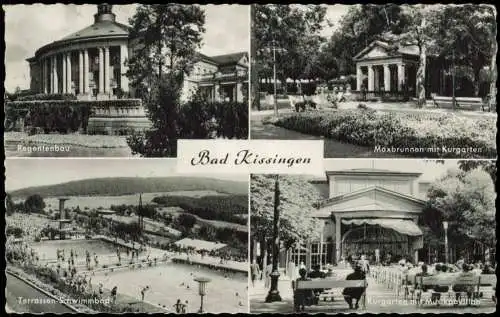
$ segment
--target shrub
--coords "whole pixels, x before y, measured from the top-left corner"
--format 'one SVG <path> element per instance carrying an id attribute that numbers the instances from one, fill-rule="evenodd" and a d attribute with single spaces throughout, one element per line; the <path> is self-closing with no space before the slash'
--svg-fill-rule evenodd
<path id="1" fill-rule="evenodd" d="M 401 148 L 436 148 L 440 149 L 444 146 L 448 148 L 478 148 L 481 152 L 466 151 L 461 153 L 441 151 L 427 151 L 409 152 L 412 156 L 437 157 L 459 157 L 463 158 L 488 157 L 496 157 L 496 149 L 495 138 L 496 134 L 495 119 L 490 118 L 474 119 L 461 117 L 454 115 L 418 114 L 396 113 L 390 112 L 381 114 L 372 109 L 360 109 L 356 110 L 346 110 L 329 113 L 296 113 L 279 118 L 274 124 L 289 129 L 313 135 L 322 136 L 353 144 L 365 146 L 374 146 Z"/>
<path id="2" fill-rule="evenodd" d="M 6 129 L 12 129 L 19 118 L 25 118 L 25 125 L 35 128 L 42 128 L 45 133 L 55 132 L 64 133 L 74 132 L 81 129 L 86 130 L 89 118 L 97 108 L 124 107 L 141 107 L 141 99 L 121 99 L 119 100 L 42 100 L 6 102 Z"/>
<path id="3" fill-rule="evenodd" d="M 34 95 L 18 96 L 15 101 L 31 101 L 50 100 L 66 100 L 64 101 L 73 100 L 77 100 L 76 96 L 72 94 L 32 94 Z"/>

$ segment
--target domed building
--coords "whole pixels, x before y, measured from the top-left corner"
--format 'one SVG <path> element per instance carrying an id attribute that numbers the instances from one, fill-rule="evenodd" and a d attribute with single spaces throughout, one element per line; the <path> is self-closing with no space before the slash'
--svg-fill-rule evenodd
<path id="1" fill-rule="evenodd" d="M 42 47 L 37 50 L 34 57 L 27 59 L 30 65 L 30 90 L 34 93 L 59 94 L 75 94 L 79 100 L 101 100 L 116 99 L 126 97 L 136 97 L 126 75 L 127 69 L 125 62 L 134 51 L 133 46 L 138 41 L 130 39 L 130 27 L 126 25 L 116 22 L 116 17 L 112 10 L 112 5 L 99 3 L 97 12 L 94 16 L 94 23 L 83 29 Z M 201 89 L 202 94 L 210 101 L 224 100 L 243 101 L 247 95 L 248 77 L 248 52 L 237 53 L 210 57 L 199 53 L 192 73 L 185 78 L 182 96 L 186 101 L 190 94 Z"/>
<path id="2" fill-rule="evenodd" d="M 130 92 L 128 79 L 125 75 L 126 71 L 125 61 L 128 57 L 129 51 L 129 27 L 116 22 L 116 16 L 112 12 L 112 6 L 107 4 L 100 4 L 97 12 L 94 16 L 94 23 L 83 29 L 42 47 L 37 50 L 34 57 L 28 59 L 30 66 L 30 90 L 34 92 L 53 94 L 74 94 L 80 99 L 111 99 L 119 97 Z"/>

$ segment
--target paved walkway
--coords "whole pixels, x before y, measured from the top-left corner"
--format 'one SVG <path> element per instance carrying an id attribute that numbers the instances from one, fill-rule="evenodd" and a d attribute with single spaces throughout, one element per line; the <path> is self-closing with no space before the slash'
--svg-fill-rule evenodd
<path id="1" fill-rule="evenodd" d="M 417 312 L 422 313 L 490 313 L 496 310 L 495 304 L 489 299 L 482 299 L 480 307 L 455 307 L 448 305 L 434 306 L 436 305 L 428 305 L 421 307 L 416 307 L 416 304 L 409 300 L 404 301 L 402 297 L 397 298 L 394 290 L 387 289 L 385 285 L 376 283 L 374 279 L 368 277 L 368 282 L 366 306 L 366 311 L 361 309 L 355 310 L 350 310 L 341 295 L 342 289 L 333 290 L 334 298 L 334 302 L 321 300 L 318 306 L 306 307 L 306 313 L 328 313 L 332 312 L 339 313 L 350 313 L 354 312 L 361 313 L 367 312 L 374 313 L 413 313 Z M 269 289 L 264 288 L 264 282 L 259 280 L 255 287 L 249 289 L 250 305 L 250 312 L 253 313 L 293 313 L 293 294 L 290 281 L 282 279 L 279 283 L 279 289 L 282 300 L 281 302 L 265 303 L 265 298 Z"/>

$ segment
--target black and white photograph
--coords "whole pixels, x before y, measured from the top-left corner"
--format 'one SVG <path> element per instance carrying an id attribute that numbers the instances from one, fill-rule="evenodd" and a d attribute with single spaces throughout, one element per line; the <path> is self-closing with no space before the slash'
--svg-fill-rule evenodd
<path id="1" fill-rule="evenodd" d="M 495 6 L 477 4 L 455 5 L 442 4 L 428 5 L 387 4 L 327 5 L 255 5 L 251 9 L 251 139 L 323 139 L 325 144 L 325 158 L 476 158 L 496 159 L 496 78 L 497 30 Z"/>
<path id="2" fill-rule="evenodd" d="M 249 5 L 190 5 L 172 4 L 150 5 L 141 4 L 121 5 L 100 4 L 96 5 L 33 4 L 29 5 L 5 5 L 5 70 L 5 139 L 6 157 L 176 157 L 176 139 L 248 139 L 249 55 L 250 36 Z"/>
<path id="3" fill-rule="evenodd" d="M 175 173 L 175 160 L 155 159 L 40 159 L 6 159 L 6 242 L 5 246 L 6 268 L 6 311 L 12 313 L 157 313 L 248 313 L 248 175 L 183 175 Z"/>
<path id="4" fill-rule="evenodd" d="M 369 159 L 335 160 L 326 160 L 324 175 L 251 175 L 250 208 L 250 281 L 249 292 L 251 313 L 490 313 L 496 311 L 496 236 L 495 205 L 496 161 L 469 160 Z"/>

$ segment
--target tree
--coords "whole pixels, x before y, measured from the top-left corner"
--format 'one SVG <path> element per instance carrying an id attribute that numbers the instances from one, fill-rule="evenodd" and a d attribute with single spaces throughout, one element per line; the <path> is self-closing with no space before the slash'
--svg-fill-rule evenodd
<path id="1" fill-rule="evenodd" d="M 12 196 L 8 194 L 6 194 L 5 202 L 6 214 L 8 216 L 12 215 L 16 210 L 15 209 L 15 204 L 12 199 Z"/>
<path id="2" fill-rule="evenodd" d="M 40 195 L 36 194 L 30 196 L 26 199 L 24 204 L 26 212 L 31 213 L 42 213 L 46 205 L 43 199 Z"/>
<path id="3" fill-rule="evenodd" d="M 131 38 L 139 40 L 134 56 L 128 61 L 129 69 L 127 74 L 135 86 L 143 84 L 150 74 L 155 74 L 160 80 L 165 71 L 170 74 L 181 75 L 190 71 L 197 49 L 201 48 L 202 35 L 205 31 L 204 25 L 205 21 L 205 13 L 198 5 L 166 4 L 157 4 L 153 5 L 138 5 L 136 12 L 129 22 L 132 27 Z"/>
<path id="4" fill-rule="evenodd" d="M 319 201 L 321 197 L 317 189 L 306 180 L 299 177 L 289 176 L 279 176 L 280 192 L 280 202 L 279 206 L 280 216 L 280 238 L 286 245 L 290 246 L 297 241 L 302 240 L 314 239 L 319 236 L 317 220 L 310 215 L 315 211 L 313 205 Z M 272 237 L 273 222 L 274 214 L 274 176 L 270 175 L 251 175 L 251 235 L 259 241 L 268 239 Z"/>
<path id="5" fill-rule="evenodd" d="M 428 22 L 430 11 L 429 6 L 423 5 L 403 5 L 404 13 L 409 22 L 403 30 L 403 32 L 400 37 L 400 43 L 416 44 L 419 52 L 419 61 L 416 76 L 416 81 L 417 105 L 422 108 L 426 102 L 426 93 L 425 86 L 426 78 L 427 56 L 428 47 L 432 39 L 432 35 L 431 26 Z"/>
<path id="6" fill-rule="evenodd" d="M 459 168 L 465 172 L 468 172 L 475 169 L 480 168 L 482 169 L 490 175 L 494 184 L 496 184 L 496 172 L 497 170 L 496 165 L 496 161 L 480 160 L 462 160 L 458 161 Z"/>
<path id="7" fill-rule="evenodd" d="M 276 52 L 276 59 L 277 77 L 284 84 L 287 78 L 296 79 L 301 78 L 306 75 L 305 70 L 310 59 L 318 52 L 321 39 L 318 35 L 325 23 L 326 7 L 318 5 L 254 5 L 252 34 L 256 60 L 254 70 L 258 75 L 256 82 L 260 83 L 260 78 L 271 78 L 273 66 L 273 46 L 280 50 Z"/>
<path id="8" fill-rule="evenodd" d="M 496 240 L 495 229 L 495 201 L 496 195 L 491 177 L 488 173 L 480 169 L 473 169 L 467 172 L 456 169 L 448 171 L 446 175 L 432 184 L 428 194 L 429 199 L 424 222 L 435 232 L 440 232 L 442 229 L 442 221 L 447 221 L 450 223 L 448 232 L 450 241 L 464 241 L 464 238 L 474 239 L 488 245 L 494 245 Z"/>
<path id="9" fill-rule="evenodd" d="M 143 134 L 133 134 L 127 141 L 133 153 L 151 157 L 176 156 L 177 132 L 177 118 L 184 75 L 190 72 L 193 64 L 196 60 L 196 52 L 201 46 L 205 20 L 205 13 L 198 5 L 164 4 L 162 5 L 140 5 L 130 21 L 132 27 L 131 38 L 138 42 L 135 53 L 127 62 L 129 68 L 127 74 L 131 81 L 131 85 L 148 96 L 142 100 L 146 105 L 148 115 L 153 124 L 153 129 Z"/>
<path id="10" fill-rule="evenodd" d="M 180 226 L 183 227 L 185 232 L 190 232 L 192 228 L 193 228 L 197 221 L 196 217 L 192 216 L 194 215 L 186 214 L 185 213 L 180 215 L 179 216 L 177 220 Z"/>

